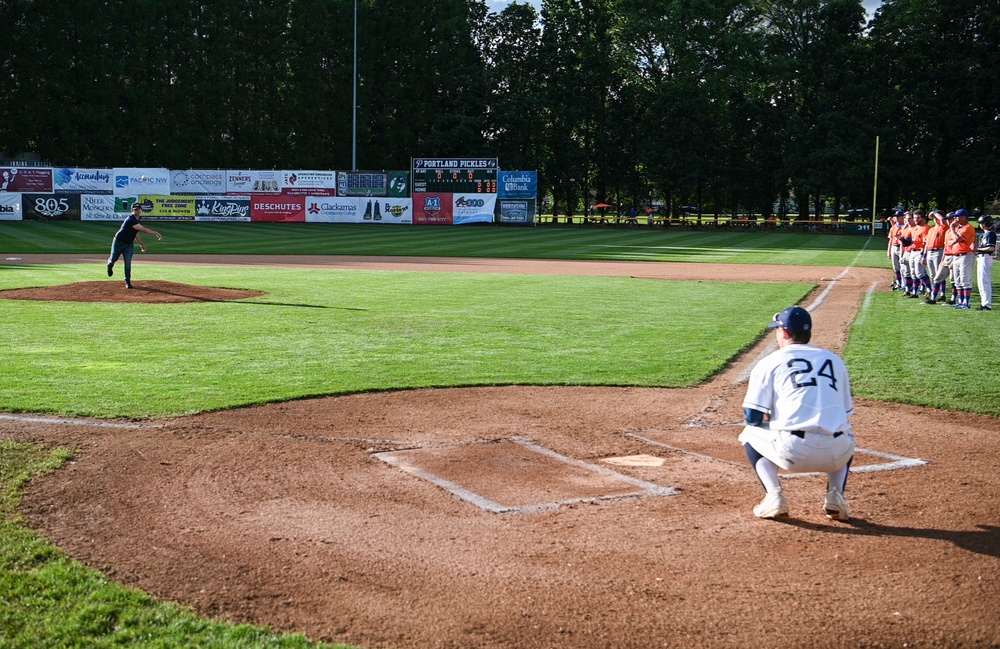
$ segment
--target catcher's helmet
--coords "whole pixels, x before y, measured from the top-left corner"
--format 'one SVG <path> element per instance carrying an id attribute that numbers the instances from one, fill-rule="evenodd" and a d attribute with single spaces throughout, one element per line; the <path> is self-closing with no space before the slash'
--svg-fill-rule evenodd
<path id="1" fill-rule="evenodd" d="M 977 221 L 985 228 L 990 229 L 994 224 L 994 220 L 992 216 L 988 215 L 982 215 Z"/>

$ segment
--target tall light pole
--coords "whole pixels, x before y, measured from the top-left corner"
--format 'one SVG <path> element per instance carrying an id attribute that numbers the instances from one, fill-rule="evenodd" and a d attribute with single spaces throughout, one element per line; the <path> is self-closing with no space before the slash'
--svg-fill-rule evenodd
<path id="1" fill-rule="evenodd" d="M 357 83 L 357 37 L 358 15 L 358 0 L 354 1 L 354 43 L 353 66 L 353 102 L 352 106 L 353 110 L 352 125 L 352 171 L 357 171 Z"/>

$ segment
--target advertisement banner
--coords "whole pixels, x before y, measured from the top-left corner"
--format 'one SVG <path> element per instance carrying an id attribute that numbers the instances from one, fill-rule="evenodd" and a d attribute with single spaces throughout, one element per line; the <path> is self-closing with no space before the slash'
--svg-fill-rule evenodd
<path id="1" fill-rule="evenodd" d="M 500 171 L 498 175 L 498 195 L 500 199 L 509 198 L 537 198 L 537 171 Z"/>
<path id="2" fill-rule="evenodd" d="M 52 193 L 53 189 L 52 168 L 14 167 L 2 167 L 0 171 L 0 192 Z"/>
<path id="3" fill-rule="evenodd" d="M 122 220 L 127 217 L 130 213 L 132 205 L 139 201 L 138 197 L 132 196 L 115 196 L 114 210 L 117 218 Z"/>
<path id="4" fill-rule="evenodd" d="M 53 193 L 78 194 L 113 194 L 113 169 L 53 168 Z"/>
<path id="5" fill-rule="evenodd" d="M 243 170 L 228 170 L 227 175 L 227 181 L 226 194 L 233 195 L 266 194 L 279 194 L 281 190 L 281 172 L 272 170 L 265 171 Z"/>
<path id="6" fill-rule="evenodd" d="M 453 194 L 452 222 L 456 225 L 475 223 L 493 223 L 497 197 L 497 194 Z"/>
<path id="7" fill-rule="evenodd" d="M 202 222 L 251 222 L 250 209 L 251 201 L 250 197 L 232 196 L 197 196 L 195 202 L 195 220 Z"/>
<path id="8" fill-rule="evenodd" d="M 337 173 L 333 171 L 319 171 L 300 170 L 296 171 L 282 171 L 282 178 L 281 193 L 285 195 L 331 196 L 337 196 Z"/>
<path id="9" fill-rule="evenodd" d="M 170 170 L 170 194 L 201 194 L 222 195 L 227 192 L 226 171 L 222 170 Z"/>
<path id="10" fill-rule="evenodd" d="M 195 219 L 195 197 L 180 195 L 176 196 L 166 195 L 140 195 L 138 199 L 143 209 L 142 218 L 147 218 L 153 220 L 173 220 L 190 221 Z"/>
<path id="11" fill-rule="evenodd" d="M 500 224 L 533 224 L 535 217 L 535 199 L 512 200 L 508 199 L 502 199 L 498 201 L 498 219 Z"/>
<path id="12" fill-rule="evenodd" d="M 306 202 L 306 222 L 393 224 L 412 224 L 412 206 L 409 198 L 356 198 L 334 197 L 307 197 Z"/>
<path id="13" fill-rule="evenodd" d="M 253 196 L 251 200 L 250 216 L 252 222 L 305 222 L 305 205 L 306 197 L 298 196 L 269 196 L 265 197 Z"/>
<path id="14" fill-rule="evenodd" d="M 407 171 L 394 171 L 389 173 L 388 186 L 388 197 L 397 198 L 410 198 L 410 173 Z"/>
<path id="15" fill-rule="evenodd" d="M 360 199 L 341 197 L 307 197 L 305 205 L 305 222 L 350 223 L 357 223 L 362 221 L 359 209 L 363 209 L 359 204 L 364 201 Z M 374 210 L 370 208 L 368 212 L 368 218 L 371 219 Z M 368 200 L 369 206 L 372 201 Z"/>
<path id="16" fill-rule="evenodd" d="M 81 216 L 79 195 L 33 194 L 22 194 L 22 220 L 80 220 Z"/>
<path id="17" fill-rule="evenodd" d="M 122 220 L 127 214 L 127 210 L 120 214 L 116 212 L 116 203 L 121 200 L 111 195 L 94 195 L 84 194 L 80 196 L 81 203 L 80 207 L 81 215 L 81 220 L 88 221 L 109 221 Z"/>
<path id="18" fill-rule="evenodd" d="M 140 194 L 163 195 L 169 194 L 170 190 L 169 170 L 165 168 L 114 168 L 114 194 L 121 196 L 135 196 Z"/>
<path id="19" fill-rule="evenodd" d="M 413 223 L 419 225 L 452 225 L 453 194 L 443 193 L 415 193 L 412 198 L 413 210 Z"/>
<path id="20" fill-rule="evenodd" d="M 0 220 L 6 220 L 17 221 L 21 220 L 21 195 L 17 193 L 0 193 Z"/>

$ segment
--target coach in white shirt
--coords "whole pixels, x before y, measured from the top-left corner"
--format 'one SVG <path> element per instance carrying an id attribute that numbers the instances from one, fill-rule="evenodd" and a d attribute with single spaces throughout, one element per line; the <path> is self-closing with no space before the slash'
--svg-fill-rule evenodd
<path id="1" fill-rule="evenodd" d="M 779 349 L 758 363 L 750 373 L 748 390 L 743 403 L 746 425 L 739 438 L 766 492 L 764 499 L 753 510 L 756 517 L 769 519 L 788 515 L 788 504 L 778 479 L 778 468 L 794 473 L 817 472 L 827 473 L 827 494 L 822 507 L 829 518 L 842 521 L 850 519 L 843 493 L 855 447 L 854 435 L 848 419 L 854 410 L 847 369 L 842 359 L 834 353 L 810 344 L 812 323 L 809 311 L 794 305 L 777 314 L 768 326 L 774 329 Z"/>

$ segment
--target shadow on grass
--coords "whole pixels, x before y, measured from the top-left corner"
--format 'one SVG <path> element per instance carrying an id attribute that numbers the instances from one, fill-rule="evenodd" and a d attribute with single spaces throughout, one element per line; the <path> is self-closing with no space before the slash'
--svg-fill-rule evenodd
<path id="1" fill-rule="evenodd" d="M 278 306 L 302 308 L 327 309 L 335 309 L 353 311 L 367 311 L 368 309 L 349 307 L 339 307 L 323 305 L 305 304 L 287 303 L 268 301 L 249 301 L 255 299 L 252 297 L 237 299 L 216 299 L 187 293 L 183 291 L 158 289 L 159 288 L 141 287 L 136 287 L 145 292 L 180 297 L 193 302 L 210 303 L 223 303 L 253 305 Z"/>

